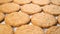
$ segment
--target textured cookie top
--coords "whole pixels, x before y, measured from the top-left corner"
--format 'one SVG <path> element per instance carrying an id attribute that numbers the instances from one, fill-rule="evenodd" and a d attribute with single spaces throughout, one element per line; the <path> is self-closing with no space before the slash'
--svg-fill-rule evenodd
<path id="1" fill-rule="evenodd" d="M 9 25 L 1 24 L 0 25 L 0 34 L 13 34 L 13 30 L 12 29 Z"/>
<path id="2" fill-rule="evenodd" d="M 55 15 L 59 15 L 60 13 L 60 6 L 52 5 L 47 5 L 43 7 L 44 12 Z"/>
<path id="3" fill-rule="evenodd" d="M 29 14 L 28 16 L 26 13 L 20 12 L 15 12 L 7 15 L 6 14 L 5 20 L 6 24 L 13 26 L 17 26 L 25 24 L 29 22 L 30 20 Z"/>
<path id="4" fill-rule="evenodd" d="M 1 22 L 4 18 L 4 15 L 1 11 L 0 13 L 0 20 Z"/>
<path id="5" fill-rule="evenodd" d="M 26 4 L 21 7 L 21 11 L 26 13 L 29 14 L 33 14 L 39 12 L 41 12 L 41 7 L 39 5 L 33 4 Z"/>
<path id="6" fill-rule="evenodd" d="M 40 5 L 46 5 L 50 3 L 50 0 L 32 0 L 32 3 Z"/>
<path id="7" fill-rule="evenodd" d="M 46 33 L 47 34 L 60 34 L 60 26 L 54 26 L 50 28 L 49 28 Z"/>
<path id="8" fill-rule="evenodd" d="M 46 27 L 52 26 L 52 25 L 56 24 L 56 20 L 54 16 L 46 13 L 36 13 L 38 14 L 34 14 L 31 19 L 32 24 L 45 28 Z"/>
<path id="9" fill-rule="evenodd" d="M 11 2 L 13 0 L 0 0 L 0 4 Z"/>
<path id="10" fill-rule="evenodd" d="M 0 10 L 5 13 L 9 13 L 18 11 L 20 8 L 21 7 L 17 4 L 13 3 L 6 3 L 0 6 L 1 9 Z"/>
<path id="11" fill-rule="evenodd" d="M 31 0 L 16 0 L 12 1 L 18 4 L 22 4 L 20 5 L 26 4 L 31 2 Z"/>
<path id="12" fill-rule="evenodd" d="M 56 5 L 60 5 L 60 0 L 51 0 L 52 3 Z"/>
<path id="13" fill-rule="evenodd" d="M 17 28 L 16 32 L 14 33 L 17 34 L 44 34 L 44 31 L 39 27 L 31 25 L 24 25 L 22 26 Z"/>

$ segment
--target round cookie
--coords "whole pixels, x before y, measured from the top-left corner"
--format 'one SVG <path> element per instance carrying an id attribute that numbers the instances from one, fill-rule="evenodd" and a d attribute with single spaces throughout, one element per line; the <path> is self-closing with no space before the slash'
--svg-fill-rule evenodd
<path id="1" fill-rule="evenodd" d="M 30 20 L 29 14 L 28 16 L 26 13 L 20 12 L 13 12 L 13 13 L 6 15 L 5 19 L 5 23 L 12 26 L 18 26 L 28 23 Z"/>
<path id="2" fill-rule="evenodd" d="M 11 2 L 13 0 L 0 0 L 0 4 Z"/>
<path id="3" fill-rule="evenodd" d="M 1 8 L 0 10 L 5 13 L 10 13 L 18 11 L 20 8 L 21 7 L 17 4 L 13 3 L 6 3 L 2 5 L 1 5 L 0 9 Z"/>
<path id="4" fill-rule="evenodd" d="M 14 0 L 13 2 L 21 5 L 30 3 L 32 1 L 30 0 Z"/>
<path id="5" fill-rule="evenodd" d="M 21 11 L 27 13 L 28 14 L 32 14 L 36 13 L 41 12 L 41 7 L 39 5 L 33 4 L 26 4 L 21 7 Z"/>
<path id="6" fill-rule="evenodd" d="M 54 26 L 50 28 L 49 28 L 46 33 L 47 34 L 60 34 L 60 26 Z"/>
<path id="7" fill-rule="evenodd" d="M 52 3 L 56 5 L 60 5 L 60 0 L 51 0 Z"/>
<path id="8" fill-rule="evenodd" d="M 46 13 L 38 13 L 33 15 L 32 16 L 31 21 L 33 25 L 39 26 L 45 28 L 52 26 L 55 24 L 56 24 L 57 21 L 56 20 L 54 16 Z"/>
<path id="9" fill-rule="evenodd" d="M 32 3 L 40 5 L 46 5 L 50 3 L 50 0 L 32 0 Z"/>
<path id="10" fill-rule="evenodd" d="M 43 7 L 43 10 L 46 14 L 47 13 L 54 15 L 59 15 L 60 13 L 60 6 L 52 5 L 47 5 Z"/>
<path id="11" fill-rule="evenodd" d="M 12 27 L 8 26 L 10 25 L 0 24 L 0 34 L 13 34 L 13 32 Z"/>
<path id="12" fill-rule="evenodd" d="M 4 15 L 1 11 L 0 13 L 0 20 L 1 22 L 4 18 Z"/>
<path id="13" fill-rule="evenodd" d="M 17 28 L 15 32 L 15 34 L 21 34 L 19 33 L 24 34 L 44 34 L 44 31 L 39 27 L 31 25 L 22 25 L 22 26 Z"/>

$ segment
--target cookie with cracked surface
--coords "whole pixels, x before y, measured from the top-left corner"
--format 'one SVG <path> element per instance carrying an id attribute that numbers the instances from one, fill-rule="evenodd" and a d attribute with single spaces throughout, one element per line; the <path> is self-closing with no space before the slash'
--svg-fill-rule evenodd
<path id="1" fill-rule="evenodd" d="M 19 33 L 24 34 L 44 34 L 44 31 L 39 27 L 32 25 L 22 25 L 22 26 L 17 28 L 15 32 L 15 34 L 21 34 Z"/>
<path id="2" fill-rule="evenodd" d="M 39 26 L 45 28 L 47 28 L 56 24 L 57 21 L 54 16 L 46 13 L 38 13 L 33 15 L 32 16 L 31 21 L 33 25 Z"/>

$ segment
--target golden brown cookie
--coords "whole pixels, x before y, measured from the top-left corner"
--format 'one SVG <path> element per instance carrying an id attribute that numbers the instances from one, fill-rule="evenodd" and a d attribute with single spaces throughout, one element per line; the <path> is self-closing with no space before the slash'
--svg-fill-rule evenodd
<path id="1" fill-rule="evenodd" d="M 13 32 L 12 27 L 8 26 L 10 25 L 0 24 L 0 34 L 13 34 Z"/>
<path id="2" fill-rule="evenodd" d="M 56 24 L 57 21 L 54 16 L 46 13 L 39 13 L 32 15 L 31 21 L 33 25 L 39 26 L 45 28 L 52 26 L 55 24 Z"/>
<path id="3" fill-rule="evenodd" d="M 1 22 L 4 18 L 4 15 L 1 11 L 0 13 L 0 20 Z"/>
<path id="4" fill-rule="evenodd" d="M 30 3 L 32 1 L 30 0 L 14 0 L 13 2 L 21 5 Z"/>
<path id="5" fill-rule="evenodd" d="M 60 14 L 57 18 L 59 25 L 60 23 Z"/>
<path id="6" fill-rule="evenodd" d="M 50 0 L 32 0 L 32 3 L 40 5 L 46 5 L 50 3 Z"/>
<path id="7" fill-rule="evenodd" d="M 5 20 L 6 24 L 13 26 L 18 26 L 28 23 L 30 20 L 29 14 L 28 16 L 26 13 L 20 12 L 13 12 L 13 13 L 6 15 Z"/>
<path id="8" fill-rule="evenodd" d="M 47 34 L 60 34 L 60 26 L 54 26 L 50 28 L 49 28 L 46 33 Z"/>
<path id="9" fill-rule="evenodd" d="M 1 5 L 0 9 L 1 8 L 0 10 L 5 13 L 10 13 L 18 11 L 20 8 L 21 7 L 17 4 L 13 3 L 6 3 L 2 5 Z"/>
<path id="10" fill-rule="evenodd" d="M 59 15 L 60 13 L 60 6 L 52 5 L 47 5 L 43 7 L 43 11 L 46 13 L 52 14 L 55 15 Z"/>
<path id="11" fill-rule="evenodd" d="M 21 11 L 27 13 L 28 14 L 32 14 L 36 13 L 41 12 L 41 7 L 39 5 L 33 4 L 26 4 L 21 7 Z"/>
<path id="12" fill-rule="evenodd" d="M 51 0 L 52 3 L 56 5 L 60 5 L 60 0 Z"/>
<path id="13" fill-rule="evenodd" d="M 0 0 L 0 4 L 11 2 L 13 0 Z"/>
<path id="14" fill-rule="evenodd" d="M 44 34 L 44 31 L 39 27 L 32 25 L 22 25 L 20 28 L 19 26 L 15 32 L 15 34 Z"/>

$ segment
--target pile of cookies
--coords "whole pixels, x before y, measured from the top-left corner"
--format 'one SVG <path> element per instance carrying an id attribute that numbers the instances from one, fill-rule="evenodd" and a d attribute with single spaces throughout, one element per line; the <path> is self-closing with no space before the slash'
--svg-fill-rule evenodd
<path id="1" fill-rule="evenodd" d="M 60 0 L 0 0 L 0 34 L 60 34 Z"/>

